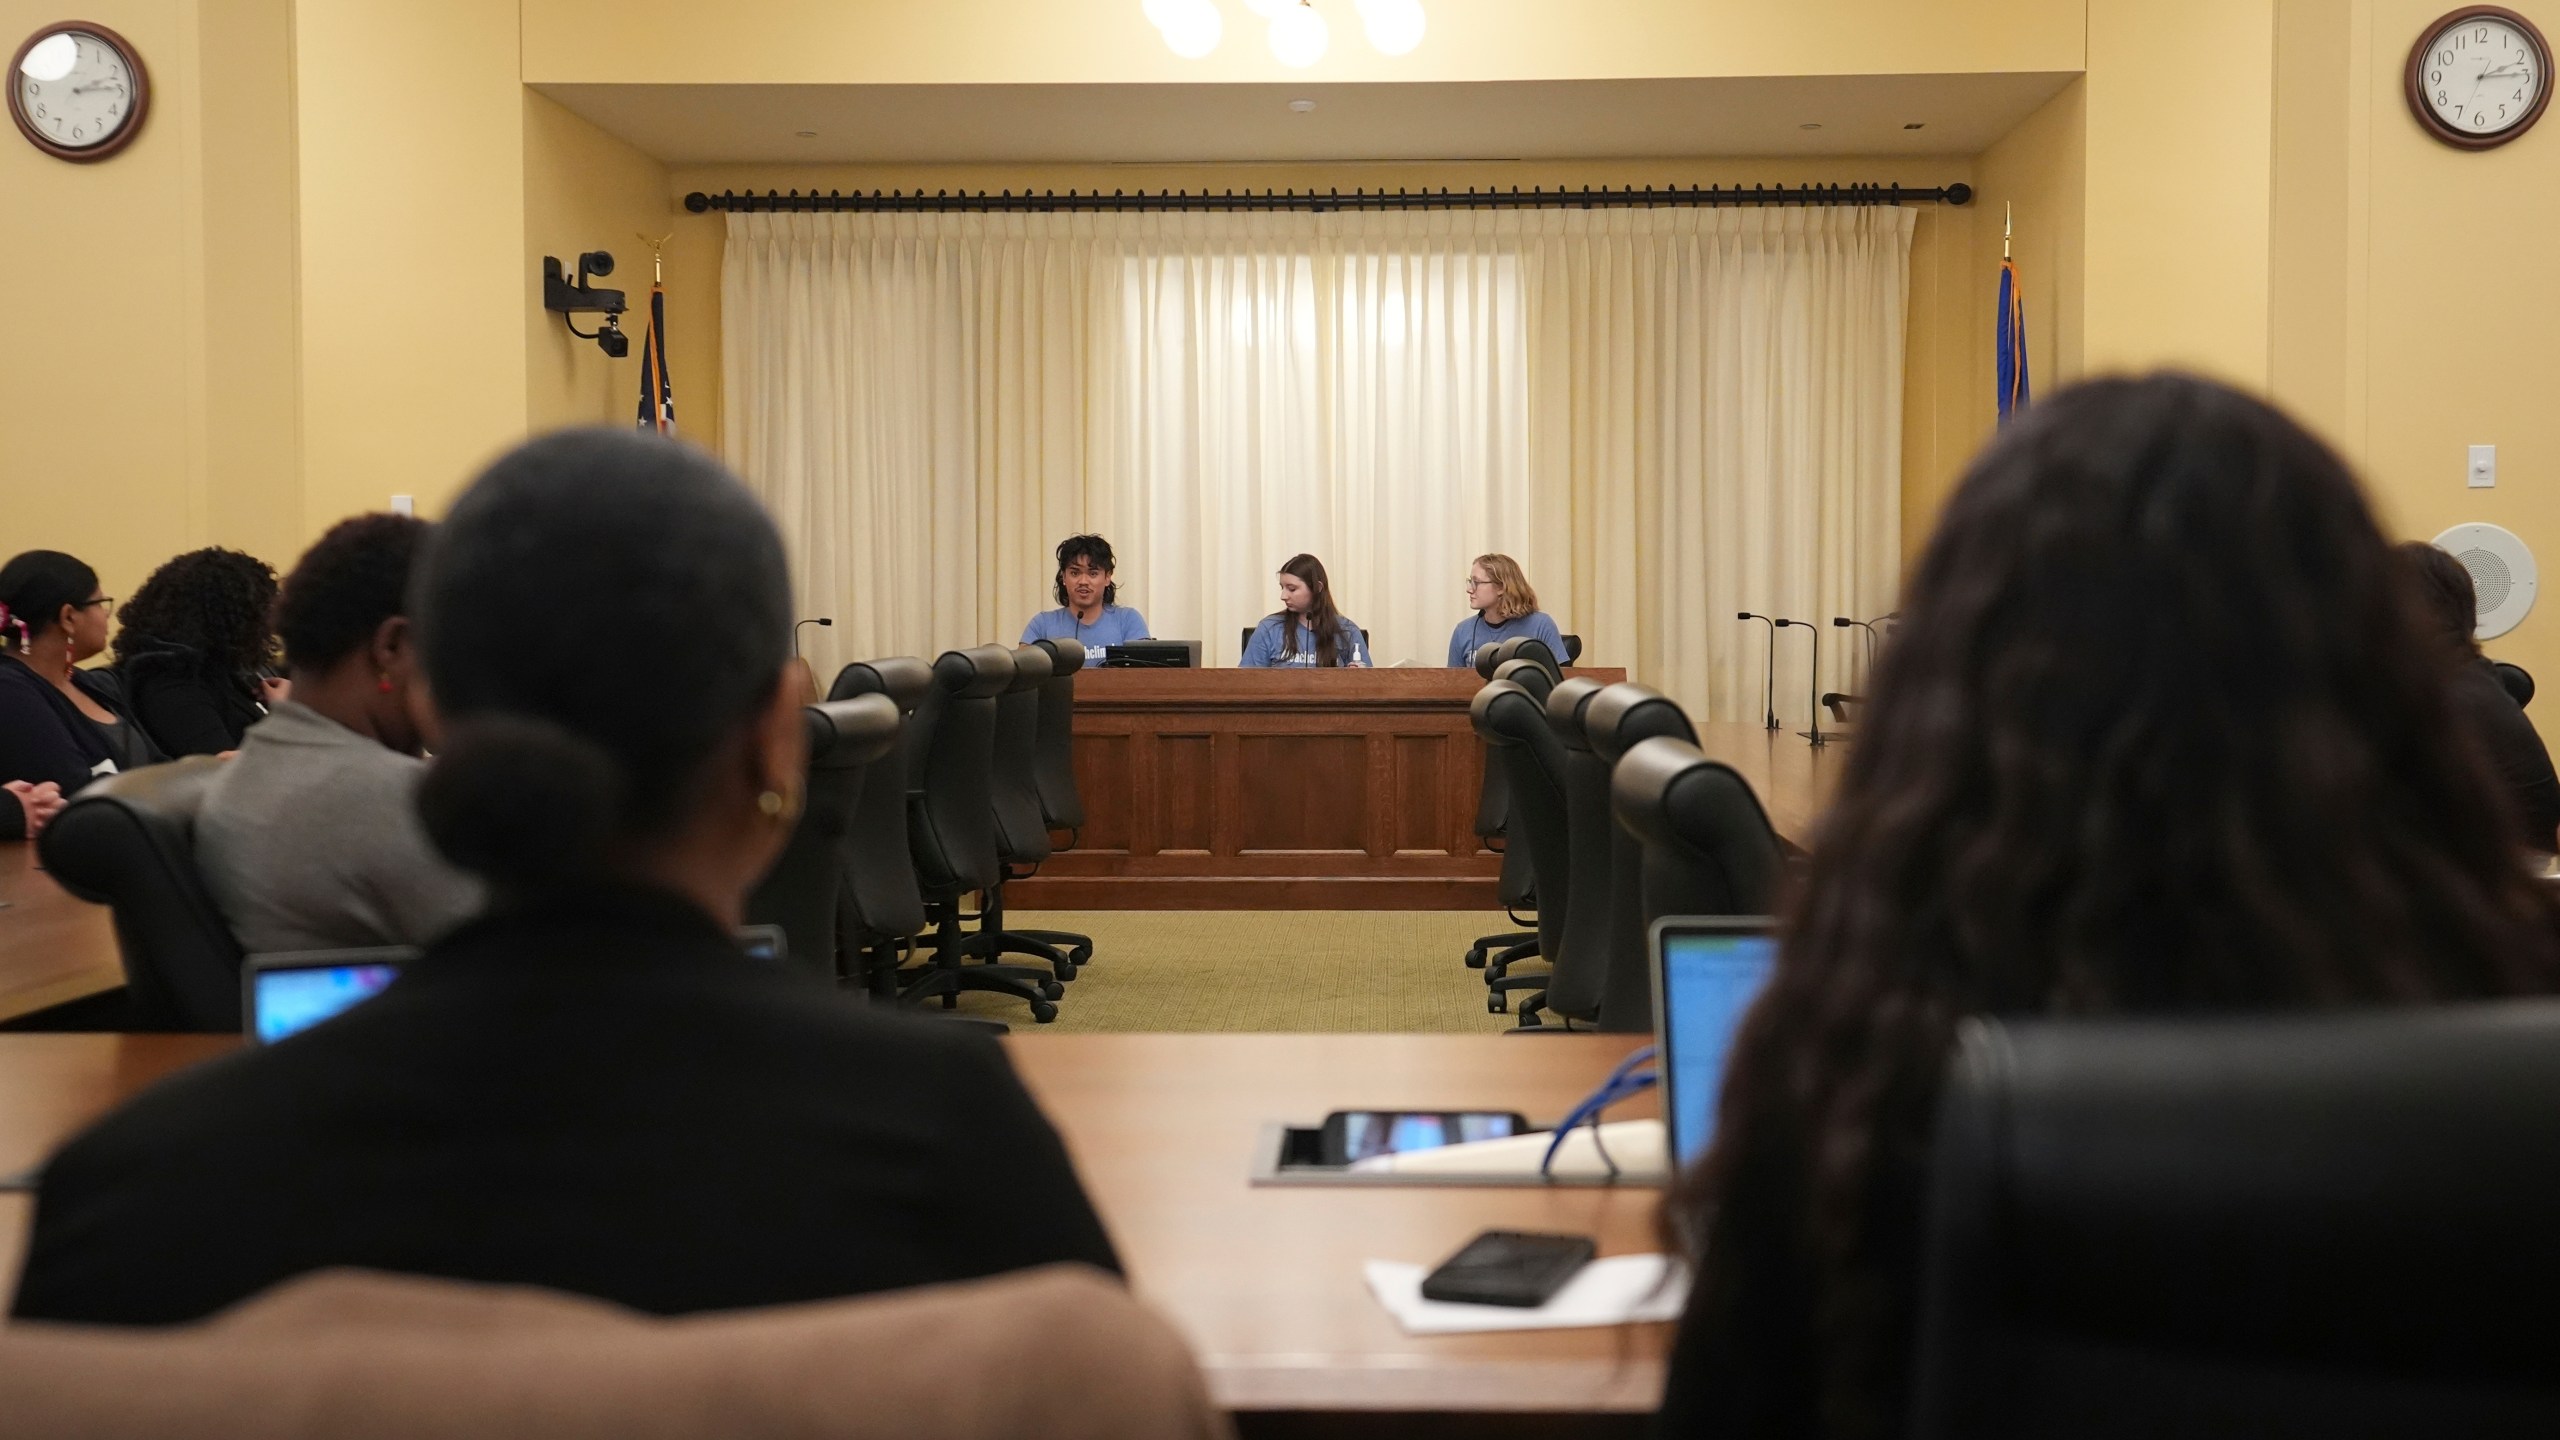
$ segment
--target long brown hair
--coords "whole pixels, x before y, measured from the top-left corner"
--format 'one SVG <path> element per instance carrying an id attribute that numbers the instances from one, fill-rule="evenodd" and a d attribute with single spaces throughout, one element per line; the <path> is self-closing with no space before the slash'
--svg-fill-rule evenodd
<path id="1" fill-rule="evenodd" d="M 2342 462 L 2265 404 L 2201 379 L 2162 376 L 2087 384 L 2042 402 L 1976 459 L 1917 566 L 1861 732 L 1788 917 L 1779 969 L 1736 1040 L 1711 1151 L 1670 1203 L 1668 1226 L 1702 1255 L 1670 1411 L 1693 1399 L 1758 1433 L 1870 1438 L 1896 1432 L 1907 1387 L 1924 1168 L 1941 1071 L 1959 1021 L 1973 1014 L 2079 1015 L 2264 1011 L 2549 993 L 2560 987 L 2554 906 L 2526 871 L 2484 757 L 2462 734 L 2445 693 L 2451 663 Z"/>
<path id="2" fill-rule="evenodd" d="M 1293 615 L 1285 607 L 1276 614 L 1282 622 L 1282 655 L 1291 657 L 1298 653 L 1298 622 L 1301 618 L 1314 631 L 1317 663 L 1320 667 L 1333 667 L 1341 664 L 1338 652 L 1341 617 L 1335 606 L 1325 569 L 1320 560 L 1310 554 L 1298 553 L 1282 564 L 1278 573 L 1291 575 L 1306 585 L 1312 597 L 1303 617 Z"/>

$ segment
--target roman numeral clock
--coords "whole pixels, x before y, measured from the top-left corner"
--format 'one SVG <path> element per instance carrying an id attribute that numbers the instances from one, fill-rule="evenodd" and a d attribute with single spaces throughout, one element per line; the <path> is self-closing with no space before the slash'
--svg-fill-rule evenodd
<path id="1" fill-rule="evenodd" d="M 2518 138 L 2540 118 L 2550 93 L 2551 50 L 2539 29 L 2523 15 L 2502 7 L 2478 4 L 2447 13 L 2422 32 L 2409 55 L 2406 72 L 2406 97 L 2416 119 L 2435 139 L 2459 149 L 2486 150 Z"/>
<path id="2" fill-rule="evenodd" d="M 74 163 L 94 163 L 118 153 L 139 134 L 150 102 L 149 79 L 142 58 L 127 40 L 103 25 L 82 21 L 64 21 L 45 26 L 20 46 L 4 77 L 10 114 L 26 140 L 47 154 Z"/>

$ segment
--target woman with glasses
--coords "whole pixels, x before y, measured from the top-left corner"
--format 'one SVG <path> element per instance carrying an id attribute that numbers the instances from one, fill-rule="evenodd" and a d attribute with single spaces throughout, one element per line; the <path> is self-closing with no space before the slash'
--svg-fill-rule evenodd
<path id="1" fill-rule="evenodd" d="M 1504 553 L 1481 554 L 1472 563 L 1465 590 L 1472 614 L 1456 626 L 1451 638 L 1447 662 L 1452 669 L 1471 666 L 1476 653 L 1485 645 L 1523 636 L 1543 640 L 1560 664 L 1567 659 L 1563 638 L 1552 618 L 1542 611 L 1519 563 Z"/>
<path id="2" fill-rule="evenodd" d="M 167 759 L 125 709 L 113 686 L 78 663 L 106 651 L 113 600 L 101 594 L 95 570 L 68 554 L 39 550 L 19 554 L 0 567 L 0 781 L 34 788 L 19 796 L 22 821 L 41 827 L 28 796 L 48 785 L 68 797 L 97 777 Z"/>

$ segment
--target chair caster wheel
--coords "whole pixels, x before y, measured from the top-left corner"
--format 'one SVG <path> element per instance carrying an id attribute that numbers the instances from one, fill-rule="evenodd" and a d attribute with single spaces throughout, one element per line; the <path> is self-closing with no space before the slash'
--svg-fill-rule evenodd
<path id="1" fill-rule="evenodd" d="M 1090 946 L 1079 945 L 1070 951 L 1068 957 L 1072 965 L 1080 969 L 1091 961 L 1093 952 Z"/>
<path id="2" fill-rule="evenodd" d="M 1047 980 L 1039 983 L 1039 990 L 1044 1000 L 1053 1002 L 1061 998 L 1063 994 L 1063 987 L 1057 980 Z"/>
<path id="3" fill-rule="evenodd" d="M 1495 992 L 1488 995 L 1487 1000 L 1488 1012 L 1496 1014 L 1507 1013 L 1507 1003 L 1503 993 Z"/>
<path id="4" fill-rule="evenodd" d="M 1030 1003 L 1030 1011 L 1036 1023 L 1046 1024 L 1053 1022 L 1058 1014 L 1057 1006 L 1045 1001 L 1035 1001 Z"/>
<path id="5" fill-rule="evenodd" d="M 1469 949 L 1466 953 L 1464 961 L 1466 968 L 1480 970 L 1485 968 L 1488 962 L 1488 955 L 1481 947 Z"/>
<path id="6" fill-rule="evenodd" d="M 1079 973 L 1072 964 L 1058 966 L 1054 970 L 1054 981 L 1058 983 L 1072 982 L 1077 978 Z"/>
<path id="7" fill-rule="evenodd" d="M 942 1008 L 948 1010 L 956 1008 L 957 1004 L 956 994 L 946 993 L 940 997 Z"/>

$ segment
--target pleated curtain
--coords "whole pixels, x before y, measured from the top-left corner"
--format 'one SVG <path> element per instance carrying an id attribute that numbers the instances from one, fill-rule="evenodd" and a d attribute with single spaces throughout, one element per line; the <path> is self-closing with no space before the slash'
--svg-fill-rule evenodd
<path id="1" fill-rule="evenodd" d="M 1156 636 L 1202 640 L 1210 664 L 1234 662 L 1241 629 L 1276 607 L 1275 568 L 1302 549 L 1326 561 L 1342 610 L 1371 631 L 1379 663 L 1442 664 L 1472 556 L 1498 550 L 1519 558 L 1562 629 L 1585 637 L 1588 663 L 1622 665 L 1706 718 L 1758 718 L 1766 639 L 1732 618 L 1742 609 L 1827 619 L 1888 609 L 1898 583 L 1901 405 L 1912 210 L 1811 208 L 1094 215 L 732 214 L 724 270 L 724 450 L 782 524 L 804 613 L 835 616 L 833 629 L 804 631 L 822 679 L 845 660 L 1013 639 L 1049 595 L 1057 539 L 1092 528 L 1117 546 L 1122 602 L 1144 610 Z M 1802 640 L 1780 656 L 1781 715 L 1804 717 Z M 1846 688 L 1853 647 L 1829 633 L 1820 688 Z"/>

